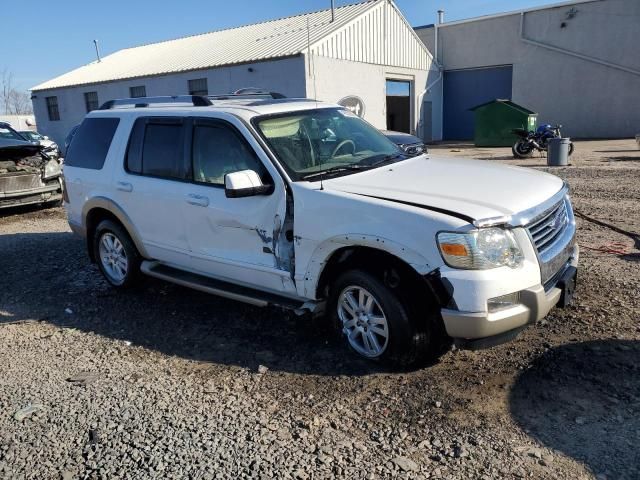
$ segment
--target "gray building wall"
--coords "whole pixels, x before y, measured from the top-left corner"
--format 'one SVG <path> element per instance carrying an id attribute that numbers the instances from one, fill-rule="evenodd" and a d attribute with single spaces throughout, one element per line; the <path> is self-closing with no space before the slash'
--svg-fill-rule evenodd
<path id="1" fill-rule="evenodd" d="M 640 0 L 597 0 L 596 1 L 527 12 L 523 14 L 521 35 L 521 14 L 482 18 L 473 21 L 444 23 L 438 27 L 438 60 L 445 70 L 454 70 L 511 64 L 513 68 L 513 101 L 539 113 L 538 123 L 563 123 L 563 133 L 572 137 L 591 138 L 612 138 L 631 137 L 640 131 L 640 56 L 638 48 L 640 40 Z M 429 49 L 434 47 L 434 27 L 415 30 Z M 618 65 L 604 65 L 598 61 Z"/>
<path id="2" fill-rule="evenodd" d="M 207 78 L 209 94 L 225 94 L 244 87 L 258 87 L 279 92 L 289 97 L 306 97 L 305 63 L 303 55 L 289 58 L 203 70 L 199 70 L 151 77 L 145 77 L 105 83 L 47 90 L 35 91 L 31 95 L 39 132 L 48 136 L 62 146 L 66 136 L 71 129 L 82 121 L 86 113 L 84 93 L 94 91 L 98 93 L 99 104 L 114 99 L 129 97 L 129 87 L 145 85 L 147 96 L 155 96 L 188 94 L 188 80 L 192 79 Z M 60 114 L 60 121 L 49 121 L 45 98 L 50 96 L 57 96 Z"/>

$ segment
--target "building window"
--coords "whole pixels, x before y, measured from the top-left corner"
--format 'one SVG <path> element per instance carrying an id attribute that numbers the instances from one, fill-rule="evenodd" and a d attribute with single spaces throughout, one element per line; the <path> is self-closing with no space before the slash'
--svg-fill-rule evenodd
<path id="1" fill-rule="evenodd" d="M 60 117 L 57 96 L 53 96 L 51 97 L 46 97 L 46 103 L 48 112 L 48 116 L 50 121 L 59 121 Z"/>
<path id="2" fill-rule="evenodd" d="M 133 98 L 146 97 L 146 89 L 144 85 L 140 86 L 138 86 L 130 87 L 130 97 Z"/>
<path id="3" fill-rule="evenodd" d="M 99 105 L 97 92 L 93 91 L 95 92 L 85 92 L 84 94 L 86 109 L 87 113 L 88 113 L 99 108 Z"/>
<path id="4" fill-rule="evenodd" d="M 208 91 L 207 78 L 202 78 L 200 79 L 188 80 L 188 87 L 190 95 L 197 95 L 206 96 L 208 95 Z"/>

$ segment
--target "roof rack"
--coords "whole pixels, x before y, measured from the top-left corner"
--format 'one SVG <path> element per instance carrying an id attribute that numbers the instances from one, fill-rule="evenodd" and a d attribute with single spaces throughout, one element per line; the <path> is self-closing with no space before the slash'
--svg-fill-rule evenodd
<path id="1" fill-rule="evenodd" d="M 207 98 L 214 100 L 246 99 L 264 98 L 277 99 L 284 99 L 286 96 L 277 92 L 273 92 L 253 87 L 239 89 L 232 93 L 227 94 L 209 95 Z"/>
<path id="2" fill-rule="evenodd" d="M 146 97 L 128 98 L 112 100 L 105 102 L 100 108 L 100 110 L 107 110 L 119 108 L 143 108 L 151 106 L 178 106 L 176 105 L 203 107 L 212 105 L 211 100 L 205 96 L 193 95 L 177 95 L 175 96 L 166 96 Z"/>

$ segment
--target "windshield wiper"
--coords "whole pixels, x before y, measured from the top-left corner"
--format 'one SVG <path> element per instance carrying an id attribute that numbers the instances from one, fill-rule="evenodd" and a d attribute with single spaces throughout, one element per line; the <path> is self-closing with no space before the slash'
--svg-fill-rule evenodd
<path id="1" fill-rule="evenodd" d="M 311 178 L 328 174 L 341 172 L 344 171 L 351 171 L 366 170 L 372 167 L 367 165 L 361 165 L 353 164 L 351 165 L 335 166 L 328 169 L 306 175 L 302 177 L 303 181 Z"/>

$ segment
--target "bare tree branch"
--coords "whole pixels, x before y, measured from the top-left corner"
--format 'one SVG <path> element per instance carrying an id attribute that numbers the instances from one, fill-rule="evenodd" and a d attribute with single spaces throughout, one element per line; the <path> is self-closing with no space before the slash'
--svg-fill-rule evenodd
<path id="1" fill-rule="evenodd" d="M 6 115 L 25 115 L 32 114 L 33 112 L 32 106 L 29 93 L 21 91 L 15 88 L 13 84 L 13 74 L 5 67 L 0 73 L 0 108 Z"/>

